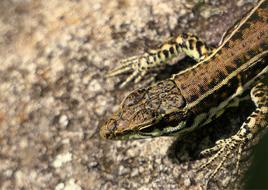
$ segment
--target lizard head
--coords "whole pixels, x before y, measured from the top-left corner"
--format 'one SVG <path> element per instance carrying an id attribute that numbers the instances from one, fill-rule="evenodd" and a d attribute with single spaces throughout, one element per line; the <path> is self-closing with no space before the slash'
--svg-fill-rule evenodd
<path id="1" fill-rule="evenodd" d="M 184 127 L 186 123 L 186 113 L 185 109 L 186 103 L 178 88 L 172 80 L 159 81 L 154 85 L 147 88 L 141 88 L 130 93 L 123 101 L 118 111 L 114 113 L 111 117 L 100 129 L 100 134 L 102 138 L 109 139 L 123 140 L 132 139 L 138 139 L 152 137 L 172 135 L 173 134 Z"/>

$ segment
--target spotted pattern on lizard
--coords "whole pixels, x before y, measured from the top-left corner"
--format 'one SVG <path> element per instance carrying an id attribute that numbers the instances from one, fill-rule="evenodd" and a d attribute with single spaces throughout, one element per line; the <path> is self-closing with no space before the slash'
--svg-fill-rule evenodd
<path id="1" fill-rule="evenodd" d="M 243 17 L 235 26 L 228 30 L 221 43 L 218 47 L 214 49 L 210 48 L 203 42 L 193 35 L 180 35 L 164 44 L 159 48 L 147 52 L 142 55 L 129 58 L 122 61 L 120 66 L 109 73 L 109 76 L 115 76 L 127 72 L 133 72 L 126 81 L 122 83 L 121 88 L 134 79 L 138 83 L 151 68 L 156 68 L 170 60 L 180 53 L 184 53 L 198 61 L 194 66 L 182 71 L 170 78 L 156 83 L 150 86 L 135 90 L 128 95 L 121 104 L 119 110 L 114 113 L 111 117 L 100 129 L 100 136 L 106 139 L 124 140 L 164 136 L 182 136 L 200 127 L 204 126 L 216 118 L 222 115 L 225 110 L 235 102 L 239 101 L 240 97 L 247 89 L 252 88 L 251 93 L 251 99 L 256 104 L 256 109 L 242 125 L 239 131 L 234 135 L 226 139 L 218 141 L 215 146 L 201 152 L 201 156 L 211 153 L 215 153 L 206 164 L 200 167 L 201 169 L 205 167 L 216 159 L 223 156 L 223 159 L 213 172 L 209 176 L 207 182 L 217 173 L 231 153 L 236 149 L 238 150 L 237 159 L 237 168 L 239 163 L 244 145 L 249 141 L 262 129 L 267 129 L 267 112 L 268 108 L 267 101 L 268 90 L 267 86 L 268 74 L 268 0 L 260 0 L 258 4 Z"/>

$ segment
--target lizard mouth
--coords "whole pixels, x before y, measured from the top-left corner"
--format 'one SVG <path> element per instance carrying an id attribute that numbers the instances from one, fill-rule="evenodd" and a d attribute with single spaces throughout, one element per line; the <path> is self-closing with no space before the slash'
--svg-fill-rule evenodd
<path id="1" fill-rule="evenodd" d="M 100 129 L 100 136 L 105 139 L 116 140 L 142 139 L 146 138 L 164 136 L 170 136 L 177 132 L 181 130 L 185 127 L 186 120 L 181 113 L 174 114 L 174 113 L 168 115 L 162 116 L 164 115 L 157 115 L 159 116 L 144 121 L 138 124 L 132 125 L 132 117 L 130 121 L 117 118 L 110 118 Z"/>
<path id="2" fill-rule="evenodd" d="M 100 129 L 100 135 L 103 139 L 118 140 L 122 140 L 133 139 L 133 138 L 137 139 L 141 138 L 145 138 L 146 137 L 141 137 L 140 133 L 146 132 L 146 129 L 150 129 L 151 127 L 149 126 L 154 126 L 155 123 L 157 123 L 156 119 L 147 120 L 147 121 L 135 126 L 136 127 L 131 127 L 131 122 L 124 120 L 119 120 L 112 118 L 111 117 Z M 151 135 L 145 135 L 148 137 Z"/>

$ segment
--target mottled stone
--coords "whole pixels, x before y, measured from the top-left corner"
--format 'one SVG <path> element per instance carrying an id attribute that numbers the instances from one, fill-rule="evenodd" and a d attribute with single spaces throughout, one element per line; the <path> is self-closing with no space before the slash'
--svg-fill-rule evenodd
<path id="1" fill-rule="evenodd" d="M 166 137 L 146 140 L 117 142 L 101 140 L 98 133 L 99 127 L 118 106 L 127 93 L 138 86 L 131 85 L 127 88 L 118 90 L 117 83 L 121 80 L 125 80 L 126 74 L 116 78 L 106 78 L 104 74 L 119 64 L 120 59 L 140 53 L 152 44 L 157 44 L 173 35 L 183 32 L 194 32 L 210 43 L 217 44 L 225 30 L 230 26 L 248 9 L 257 1 L 249 0 L 198 1 L 172 0 L 146 1 L 134 0 L 108 1 L 104 0 L 56 1 L 29 0 L 25 1 L 0 1 L 0 61 L 1 65 L 0 70 L 0 188 L 4 190 L 15 189 L 93 190 L 98 189 L 106 190 L 115 189 L 202 189 L 205 176 L 212 169 L 196 172 L 195 167 L 208 160 L 194 157 L 202 149 L 212 145 L 216 139 L 223 137 L 233 125 L 238 128 L 241 115 L 236 115 L 235 123 L 224 119 L 210 125 L 210 129 L 217 130 L 207 135 L 208 129 L 201 138 L 202 130 L 181 141 Z M 221 189 L 230 175 L 230 170 L 216 177 L 217 185 L 215 189 Z M 169 67 L 167 72 L 170 76 L 175 67 Z M 246 109 L 242 109 L 236 113 L 242 113 Z M 208 136 L 209 140 L 203 140 Z"/>

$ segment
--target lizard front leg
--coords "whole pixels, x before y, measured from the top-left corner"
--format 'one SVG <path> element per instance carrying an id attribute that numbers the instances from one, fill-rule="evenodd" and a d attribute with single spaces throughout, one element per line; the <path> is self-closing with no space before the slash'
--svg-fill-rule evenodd
<path id="1" fill-rule="evenodd" d="M 155 49 L 151 49 L 141 55 L 135 56 L 125 59 L 121 60 L 118 67 L 108 72 L 107 77 L 110 77 L 122 74 L 127 72 L 131 72 L 133 73 L 120 85 L 120 89 L 121 88 L 127 85 L 130 81 L 134 80 L 134 83 L 138 83 L 147 73 L 149 71 L 161 67 L 178 55 L 178 54 L 183 53 L 199 62 L 206 57 L 212 52 L 212 48 L 208 47 L 204 42 L 194 35 L 190 34 L 184 34 L 179 35 L 175 38 L 172 38 L 168 41 L 162 44 L 159 48 Z"/>
<path id="2" fill-rule="evenodd" d="M 201 152 L 201 155 L 207 155 L 216 152 L 216 154 L 211 157 L 200 169 L 207 167 L 211 163 L 218 158 L 222 159 L 216 168 L 209 176 L 207 180 L 207 184 L 219 170 L 222 166 L 228 157 L 236 150 L 238 151 L 236 166 L 235 172 L 237 173 L 243 149 L 246 143 L 253 139 L 258 132 L 262 129 L 267 128 L 268 122 L 267 123 L 268 107 L 268 87 L 262 83 L 258 83 L 251 91 L 251 98 L 255 104 L 257 108 L 253 112 L 246 120 L 242 125 L 239 131 L 234 135 L 229 138 L 217 141 L 215 146 L 211 148 L 205 150 Z"/>

